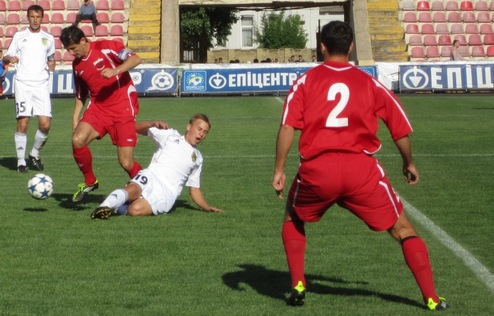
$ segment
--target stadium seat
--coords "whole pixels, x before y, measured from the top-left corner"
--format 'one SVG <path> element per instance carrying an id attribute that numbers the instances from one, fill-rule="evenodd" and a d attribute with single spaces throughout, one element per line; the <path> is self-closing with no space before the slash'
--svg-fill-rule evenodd
<path id="1" fill-rule="evenodd" d="M 426 48 L 426 57 L 427 57 L 429 61 L 439 61 L 440 55 L 439 48 L 436 46 L 429 46 L 427 47 Z"/>
<path id="2" fill-rule="evenodd" d="M 414 61 L 422 61 L 424 60 L 426 56 L 425 54 L 424 47 L 420 46 L 412 47 L 410 56 L 413 62 Z"/>
<path id="3" fill-rule="evenodd" d="M 38 1 L 38 5 L 40 5 L 46 12 L 46 10 L 50 10 L 51 7 L 50 2 L 51 1 L 45 0 L 40 0 Z"/>
<path id="4" fill-rule="evenodd" d="M 487 49 L 486 53 L 487 57 L 494 57 L 494 46 L 488 46 Z"/>
<path id="5" fill-rule="evenodd" d="M 42 23 L 44 24 L 48 24 L 50 21 L 50 15 L 45 11 L 42 18 Z"/>
<path id="6" fill-rule="evenodd" d="M 488 23 L 483 23 L 485 24 L 480 24 L 479 30 L 480 34 L 490 34 L 494 33 L 493 29 L 492 24 Z"/>
<path id="7" fill-rule="evenodd" d="M 3 38 L 4 34 L 4 30 L 3 27 L 0 27 L 0 38 Z"/>
<path id="8" fill-rule="evenodd" d="M 407 44 L 411 46 L 422 46 L 423 44 L 422 37 L 419 35 L 410 35 L 409 39 L 408 37 L 408 42 Z"/>
<path id="9" fill-rule="evenodd" d="M 472 49 L 471 56 L 475 58 L 479 58 L 481 59 L 485 57 L 486 55 L 485 51 L 483 46 L 473 46 Z"/>
<path id="10" fill-rule="evenodd" d="M 114 23 L 124 23 L 125 19 L 124 14 L 120 12 L 113 12 L 111 16 L 111 22 Z"/>
<path id="11" fill-rule="evenodd" d="M 494 45 L 494 34 L 486 34 L 483 38 L 483 44 L 486 45 Z"/>
<path id="12" fill-rule="evenodd" d="M 115 37 L 114 39 L 113 37 L 113 40 L 121 43 L 125 45 L 123 38 L 119 37 Z"/>
<path id="13" fill-rule="evenodd" d="M 4 30 L 3 29 L 3 24 L 5 24 L 5 16 L 4 14 L 0 12 L 0 29 Z"/>
<path id="14" fill-rule="evenodd" d="M 69 53 L 70 52 L 66 50 L 63 55 L 63 61 L 66 62 L 72 62 L 74 60 L 74 56 L 73 55 Z"/>
<path id="15" fill-rule="evenodd" d="M 52 3 L 52 10 L 57 10 L 61 11 L 65 10 L 65 1 L 63 0 L 54 0 Z"/>
<path id="16" fill-rule="evenodd" d="M 7 50 L 8 48 L 9 47 L 4 47 L 1 39 L 0 42 L 0 49 L 2 49 Z"/>
<path id="17" fill-rule="evenodd" d="M 470 34 L 472 35 L 468 36 L 468 44 L 471 46 L 482 46 L 483 44 L 481 37 L 479 34 Z"/>
<path id="18" fill-rule="evenodd" d="M 413 24 L 407 24 L 405 30 L 405 34 L 420 34 L 419 29 L 417 24 L 411 23 Z"/>
<path id="19" fill-rule="evenodd" d="M 406 11 L 415 11 L 416 7 L 416 6 L 413 0 L 405 0 L 401 2 L 401 10 Z"/>
<path id="20" fill-rule="evenodd" d="M 35 4 L 36 3 L 32 0 L 24 0 L 22 4 L 22 10 L 27 11 L 27 10 L 30 6 Z"/>
<path id="21" fill-rule="evenodd" d="M 447 24 L 445 23 L 439 23 L 435 24 L 435 33 L 438 34 L 449 34 L 449 29 Z"/>
<path id="22" fill-rule="evenodd" d="M 13 37 L 14 35 L 18 30 L 19 29 L 15 26 L 10 26 L 6 28 L 5 33 L 5 37 Z"/>
<path id="23" fill-rule="evenodd" d="M 477 13 L 477 19 L 476 19 L 478 23 L 489 23 L 491 22 L 491 18 L 489 13 L 487 12 L 482 11 Z"/>
<path id="24" fill-rule="evenodd" d="M 73 12 L 71 12 L 67 14 L 66 18 L 66 22 L 69 23 L 74 23 L 76 20 L 77 13 Z"/>
<path id="25" fill-rule="evenodd" d="M 415 12 L 405 12 L 403 21 L 406 22 L 410 23 L 411 22 L 417 22 L 417 17 Z"/>
<path id="26" fill-rule="evenodd" d="M 8 0 L 8 10 L 11 11 L 21 11 L 21 2 L 19 1 L 14 0 L 10 0 L 9 2 Z"/>
<path id="27" fill-rule="evenodd" d="M 460 46 L 458 50 L 459 50 L 460 54 L 464 57 L 468 57 L 467 58 L 471 56 L 471 52 L 470 51 L 469 46 Z"/>
<path id="28" fill-rule="evenodd" d="M 52 14 L 50 22 L 53 24 L 63 24 L 65 23 L 65 19 L 63 15 L 64 14 L 60 12 L 56 12 Z"/>
<path id="29" fill-rule="evenodd" d="M 494 11 L 494 1 L 491 1 L 489 5 L 489 9 L 490 11 Z"/>
<path id="30" fill-rule="evenodd" d="M 7 7 L 6 2 L 4 0 L 0 0 L 0 12 L 5 12 Z"/>
<path id="31" fill-rule="evenodd" d="M 463 34 L 456 34 L 453 36 L 453 40 L 458 40 L 461 46 L 463 46 L 467 45 L 466 36 Z"/>
<path id="32" fill-rule="evenodd" d="M 489 9 L 488 3 L 486 1 L 480 0 L 478 1 L 476 1 L 474 7 L 475 11 L 488 11 Z"/>
<path id="33" fill-rule="evenodd" d="M 9 13 L 7 17 L 7 24 L 12 25 L 16 24 L 20 24 L 20 17 L 18 13 Z"/>
<path id="34" fill-rule="evenodd" d="M 451 46 L 452 44 L 451 38 L 450 35 L 446 34 L 443 34 L 438 36 L 438 46 Z"/>
<path id="35" fill-rule="evenodd" d="M 96 5 L 97 10 L 109 10 L 110 8 L 110 6 L 108 0 L 97 0 Z"/>
<path id="36" fill-rule="evenodd" d="M 62 26 L 56 25 L 51 27 L 50 32 L 53 36 L 57 38 L 58 37 L 60 37 L 62 30 Z"/>
<path id="37" fill-rule="evenodd" d="M 428 1 L 418 1 L 417 4 L 417 11 L 430 11 L 430 5 Z"/>
<path id="38" fill-rule="evenodd" d="M 97 25 L 95 31 L 95 36 L 98 37 L 104 37 L 108 36 L 108 27 L 105 25 Z"/>
<path id="39" fill-rule="evenodd" d="M 428 23 L 432 22 L 432 17 L 430 13 L 431 12 L 420 12 L 418 15 L 418 21 L 422 23 Z"/>
<path id="40" fill-rule="evenodd" d="M 476 17 L 473 11 L 465 11 L 467 12 L 463 12 L 462 17 L 462 21 L 465 23 L 475 23 L 476 21 Z"/>
<path id="41" fill-rule="evenodd" d="M 109 21 L 108 13 L 106 12 L 98 12 L 97 15 L 97 19 L 99 23 L 108 23 Z"/>
<path id="42" fill-rule="evenodd" d="M 433 16 L 433 22 L 438 23 L 447 22 L 446 15 L 444 11 L 436 11 L 438 12 L 433 12 L 432 18 Z"/>
<path id="43" fill-rule="evenodd" d="M 446 8 L 445 6 L 446 11 L 459 11 L 459 6 L 457 2 L 453 0 L 451 0 L 446 2 Z"/>
<path id="44" fill-rule="evenodd" d="M 4 43 L 3 46 L 5 49 L 8 49 L 12 41 L 12 38 L 6 38 Z"/>
<path id="45" fill-rule="evenodd" d="M 440 56 L 445 59 L 450 59 L 452 47 L 450 46 L 443 46 L 441 47 Z"/>
<path id="46" fill-rule="evenodd" d="M 479 31 L 478 27 L 476 23 L 465 24 L 465 33 L 468 34 L 478 34 L 479 32 Z"/>
<path id="47" fill-rule="evenodd" d="M 442 0 L 434 0 L 436 1 L 432 1 L 431 6 L 431 10 L 434 11 L 444 11 L 444 4 Z"/>
<path id="48" fill-rule="evenodd" d="M 125 8 L 124 1 L 120 0 L 113 0 L 111 5 L 111 9 L 114 10 L 124 10 Z"/>
<path id="49" fill-rule="evenodd" d="M 451 25 L 450 32 L 452 34 L 463 34 L 464 32 L 463 24 L 459 23 L 456 23 Z"/>
<path id="50" fill-rule="evenodd" d="M 110 31 L 110 35 L 113 36 L 123 36 L 123 34 L 124 34 L 122 25 L 116 24 L 117 25 L 112 25 Z"/>
<path id="51" fill-rule="evenodd" d="M 58 49 L 62 49 L 62 44 L 59 38 L 55 38 L 55 48 Z"/>
<path id="52" fill-rule="evenodd" d="M 423 39 L 424 45 L 427 46 L 437 46 L 437 40 L 435 35 L 425 35 Z"/>
<path id="53" fill-rule="evenodd" d="M 74 10 L 79 11 L 80 8 L 80 4 L 78 0 L 68 0 L 67 3 L 67 10 Z"/>
<path id="54" fill-rule="evenodd" d="M 473 11 L 474 9 L 474 7 L 472 1 L 463 1 L 460 3 L 460 7 L 461 11 Z"/>
<path id="55" fill-rule="evenodd" d="M 58 49 L 56 52 L 55 50 L 55 61 L 57 62 L 61 62 L 62 58 L 62 54 L 61 53 Z"/>
<path id="56" fill-rule="evenodd" d="M 459 12 L 453 11 L 455 12 L 449 12 L 447 16 L 447 21 L 451 23 L 455 23 L 462 22 L 461 14 Z"/>
<path id="57" fill-rule="evenodd" d="M 433 24 L 429 23 L 424 23 L 426 24 L 422 24 L 421 31 L 422 34 L 435 34 L 435 32 Z"/>
<path id="58" fill-rule="evenodd" d="M 84 32 L 85 36 L 90 38 L 92 36 L 93 32 L 92 26 L 88 25 L 84 25 L 79 28 Z"/>

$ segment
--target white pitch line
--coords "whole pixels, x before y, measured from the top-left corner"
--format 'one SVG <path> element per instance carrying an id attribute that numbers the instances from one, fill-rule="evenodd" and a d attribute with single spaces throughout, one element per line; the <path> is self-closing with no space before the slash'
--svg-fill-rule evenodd
<path id="1" fill-rule="evenodd" d="M 485 284 L 487 288 L 494 292 L 494 275 L 479 261 L 469 252 L 459 244 L 443 230 L 432 222 L 429 218 L 406 201 L 400 197 L 409 215 L 423 226 L 438 239 L 441 243 L 451 250 L 457 257 L 461 259 L 468 268 L 478 277 L 481 282 Z"/>

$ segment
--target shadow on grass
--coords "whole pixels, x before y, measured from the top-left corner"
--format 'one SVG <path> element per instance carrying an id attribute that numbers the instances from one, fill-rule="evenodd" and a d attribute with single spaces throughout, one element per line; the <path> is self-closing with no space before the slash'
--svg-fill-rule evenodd
<path id="1" fill-rule="evenodd" d="M 91 193 L 86 196 L 83 201 L 79 202 L 72 202 L 72 194 L 60 193 L 55 193 L 51 196 L 59 203 L 59 206 L 65 209 L 76 211 L 84 211 L 88 209 L 88 206 L 85 204 L 92 204 L 91 209 L 94 205 L 94 203 L 100 203 L 107 197 L 100 194 L 95 194 Z"/>
<path id="2" fill-rule="evenodd" d="M 45 212 L 49 211 L 45 208 L 35 208 L 31 207 L 29 208 L 25 208 L 22 210 L 29 212 Z"/>
<path id="3" fill-rule="evenodd" d="M 244 291 L 240 284 L 245 284 L 256 290 L 259 294 L 284 301 L 287 290 L 287 280 L 291 280 L 288 272 L 284 272 L 267 269 L 263 266 L 252 264 L 241 264 L 237 266 L 243 270 L 235 272 L 227 273 L 222 276 L 224 284 L 232 289 L 240 291 Z M 322 275 L 306 275 L 307 285 L 310 293 L 335 295 L 346 296 L 371 296 L 380 298 L 387 301 L 423 308 L 425 308 L 423 304 L 413 300 L 393 294 L 381 293 L 353 286 L 358 286 L 367 285 L 369 282 L 361 281 L 347 281 L 339 278 L 320 276 Z"/>
<path id="4" fill-rule="evenodd" d="M 0 166 L 1 166 L 12 171 L 17 171 L 17 158 L 13 157 L 2 157 L 4 158 L 0 158 Z"/>

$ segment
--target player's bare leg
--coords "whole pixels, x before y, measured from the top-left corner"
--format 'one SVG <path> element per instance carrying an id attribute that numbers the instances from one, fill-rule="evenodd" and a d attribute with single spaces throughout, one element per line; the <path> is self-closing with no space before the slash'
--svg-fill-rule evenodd
<path id="1" fill-rule="evenodd" d="M 130 178 L 133 178 L 142 168 L 138 162 L 134 160 L 134 147 L 124 146 L 120 146 L 118 147 L 117 148 L 117 153 L 119 162 L 122 168 L 128 173 Z"/>

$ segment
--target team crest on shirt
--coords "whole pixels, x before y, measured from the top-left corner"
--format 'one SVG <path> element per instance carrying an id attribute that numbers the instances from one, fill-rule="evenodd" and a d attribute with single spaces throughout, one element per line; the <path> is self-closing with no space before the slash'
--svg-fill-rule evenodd
<path id="1" fill-rule="evenodd" d="M 191 156 L 193 162 L 195 163 L 197 160 L 197 155 L 195 151 L 194 151 Z"/>
<path id="2" fill-rule="evenodd" d="M 48 40 L 47 38 L 43 38 L 41 39 L 42 43 L 43 46 L 47 46 L 49 41 Z"/>
<path id="3" fill-rule="evenodd" d="M 103 58 L 98 58 L 94 63 L 93 61 L 93 65 L 97 70 L 101 70 L 105 67 L 104 66 Z"/>

